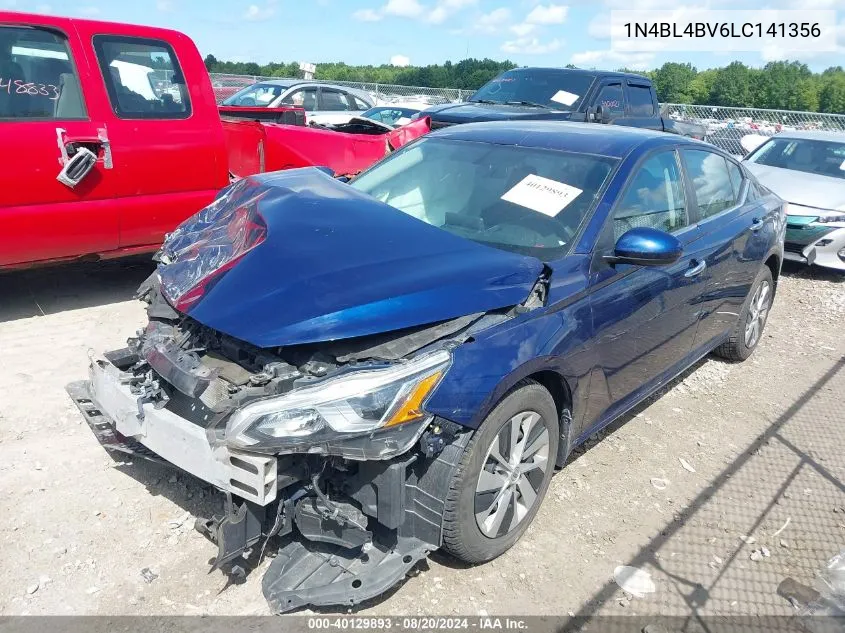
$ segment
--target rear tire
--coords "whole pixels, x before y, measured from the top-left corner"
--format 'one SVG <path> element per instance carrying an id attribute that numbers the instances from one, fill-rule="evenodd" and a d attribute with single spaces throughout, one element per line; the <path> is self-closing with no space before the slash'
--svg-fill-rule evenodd
<path id="1" fill-rule="evenodd" d="M 554 470 L 559 438 L 559 426 L 557 408 L 549 392 L 537 382 L 527 380 L 518 384 L 489 414 L 470 440 L 452 479 L 446 498 L 443 525 L 443 548 L 454 556 L 469 563 L 486 562 L 504 553 L 521 537 L 533 519 L 546 493 Z"/>
<path id="2" fill-rule="evenodd" d="M 743 361 L 750 357 L 762 338 L 763 333 L 772 304 L 775 290 L 772 274 L 768 266 L 764 265 L 756 278 L 728 340 L 713 351 L 716 355 L 727 360 L 738 362 Z"/>

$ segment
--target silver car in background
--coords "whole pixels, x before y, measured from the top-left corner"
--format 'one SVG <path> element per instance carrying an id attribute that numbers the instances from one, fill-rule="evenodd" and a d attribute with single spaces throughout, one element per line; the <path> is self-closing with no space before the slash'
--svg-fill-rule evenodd
<path id="1" fill-rule="evenodd" d="M 808 131 L 792 131 L 778 134 L 762 143 L 744 159 L 744 165 L 756 176 L 760 183 L 788 202 L 787 211 L 787 229 L 785 241 L 785 259 L 845 271 L 845 134 L 832 132 Z"/>
<path id="2" fill-rule="evenodd" d="M 268 79 L 242 89 L 223 101 L 221 105 L 244 107 L 266 107 L 299 106 L 305 108 L 307 121 L 323 125 L 347 123 L 352 117 L 358 116 L 375 105 L 375 99 L 367 92 L 338 85 L 292 79 Z"/>

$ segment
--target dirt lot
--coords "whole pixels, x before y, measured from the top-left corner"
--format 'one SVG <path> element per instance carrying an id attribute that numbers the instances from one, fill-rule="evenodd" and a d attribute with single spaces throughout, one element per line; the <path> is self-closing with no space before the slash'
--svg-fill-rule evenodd
<path id="1" fill-rule="evenodd" d="M 845 452 L 842 399 L 845 392 L 845 278 L 819 271 L 793 269 L 785 271 L 761 348 L 741 366 L 707 358 L 664 393 L 593 441 L 555 479 L 536 521 L 516 548 L 490 564 L 469 568 L 436 554 L 420 573 L 361 611 L 380 614 L 715 614 L 788 614 L 792 608 L 775 590 L 786 576 L 811 585 L 823 563 L 845 545 Z M 267 611 L 259 586 L 266 562 L 241 584 L 231 584 L 220 572 L 206 573 L 217 548 L 192 530 L 193 516 L 213 514 L 221 497 L 199 482 L 145 462 L 117 463 L 106 455 L 63 391 L 64 384 L 85 377 L 87 351 L 117 347 L 145 321 L 141 305 L 131 299 L 133 290 L 152 268 L 142 261 L 36 270 L 0 276 L 0 614 L 261 614 Z M 626 564 L 650 571 L 657 590 L 641 599 L 624 594 L 611 579 L 615 566 Z"/>

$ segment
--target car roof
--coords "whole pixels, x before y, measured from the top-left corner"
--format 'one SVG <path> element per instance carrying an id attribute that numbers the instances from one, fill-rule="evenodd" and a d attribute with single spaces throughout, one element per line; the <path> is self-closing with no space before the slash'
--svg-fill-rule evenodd
<path id="1" fill-rule="evenodd" d="M 823 140 L 839 142 L 845 142 L 845 132 L 833 131 L 803 130 L 791 130 L 789 131 L 784 131 L 775 135 L 775 138 L 789 138 L 796 139 L 819 140 Z"/>
<path id="2" fill-rule="evenodd" d="M 546 67 L 519 67 L 510 70 L 517 71 L 548 70 L 561 71 L 575 74 L 605 77 L 611 77 L 630 78 L 640 80 L 648 83 L 652 83 L 649 78 L 641 74 L 617 71 L 594 70 L 574 68 Z"/>
<path id="3" fill-rule="evenodd" d="M 652 146 L 685 144 L 696 145 L 702 142 L 676 135 L 651 130 L 599 124 L 553 121 L 498 121 L 455 125 L 430 133 L 432 137 L 506 145 L 514 145 L 589 154 L 597 154 L 621 159 L 635 149 L 647 143 Z M 708 149 L 719 150 L 708 144 Z"/>

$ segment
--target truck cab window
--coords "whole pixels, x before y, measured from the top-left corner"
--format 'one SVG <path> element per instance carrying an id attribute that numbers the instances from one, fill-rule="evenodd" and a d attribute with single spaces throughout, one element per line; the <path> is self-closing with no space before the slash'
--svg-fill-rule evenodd
<path id="1" fill-rule="evenodd" d="M 595 100 L 595 105 L 599 105 L 613 117 L 624 116 L 624 98 L 621 83 L 614 83 L 602 86 Z"/>
<path id="2" fill-rule="evenodd" d="M 142 38 L 111 36 L 94 36 L 94 46 L 113 110 L 120 119 L 183 119 L 190 116 L 191 108 L 185 79 L 172 48 L 166 42 Z"/>
<path id="3" fill-rule="evenodd" d="M 66 39 L 61 35 L 52 31 L 41 29 L 9 27 L 0 27 L 0 120 L 10 121 L 56 119 L 69 120 L 86 118 L 86 112 L 79 83 Z"/>
<path id="4" fill-rule="evenodd" d="M 629 108 L 631 116 L 640 117 L 650 117 L 655 115 L 655 110 L 651 90 L 648 86 L 632 84 L 628 84 L 629 104 Z"/>

